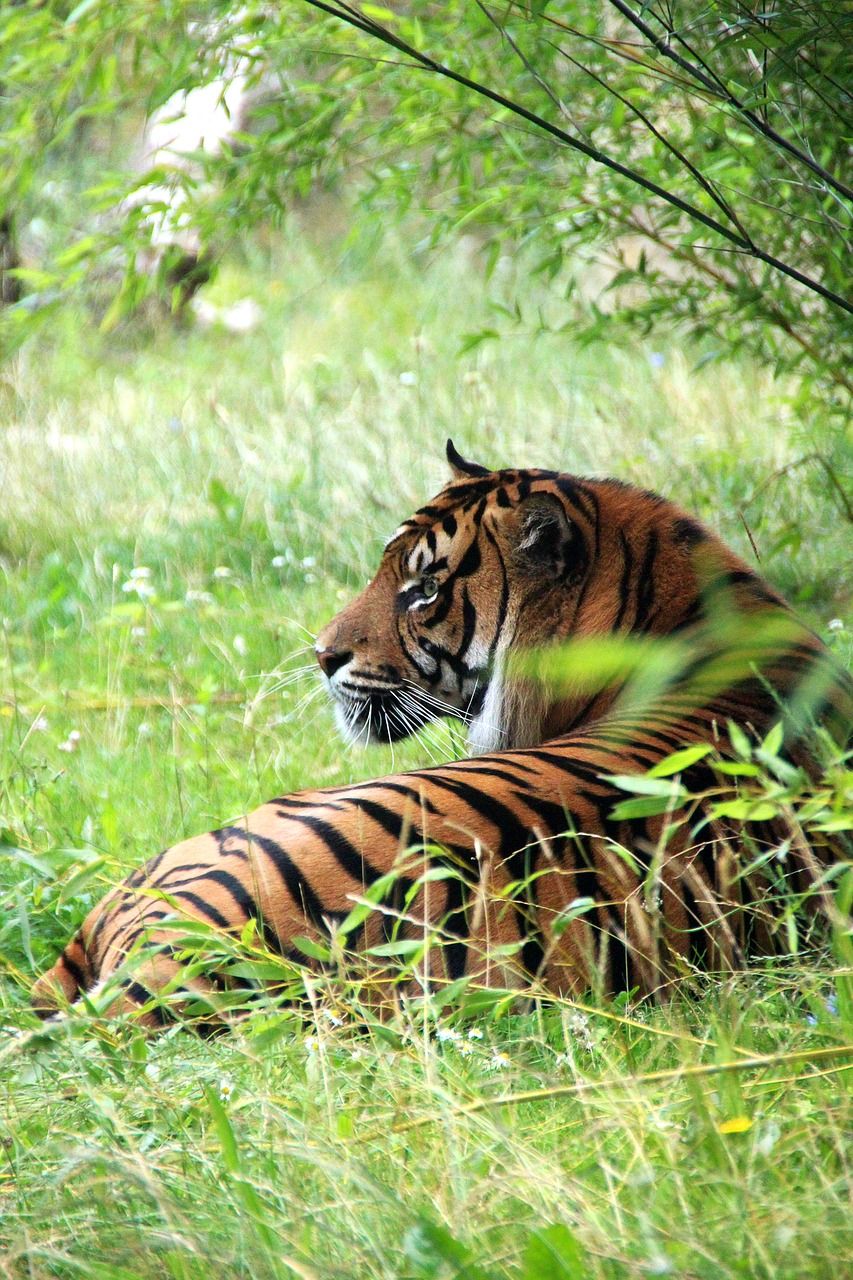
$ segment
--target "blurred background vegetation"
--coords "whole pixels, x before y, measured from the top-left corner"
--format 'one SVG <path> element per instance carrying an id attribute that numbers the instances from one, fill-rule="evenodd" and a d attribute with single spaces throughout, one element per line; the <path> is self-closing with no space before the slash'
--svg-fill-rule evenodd
<path id="1" fill-rule="evenodd" d="M 149 0 L 38 2 L 4 6 L 0 39 L 0 83 L 4 115 L 0 199 L 7 227 L 16 226 L 22 264 L 7 286 L 26 295 L 5 319 L 9 343 L 88 285 L 102 326 L 113 327 L 150 289 L 162 292 L 178 263 L 167 251 L 147 276 L 138 269 L 171 201 L 211 268 L 232 250 L 282 229 L 289 212 L 329 191 L 384 226 L 407 213 L 419 221 L 425 249 L 467 234 L 475 237 L 485 279 L 504 254 L 525 254 L 526 274 L 546 280 L 548 305 L 530 311 L 521 290 L 494 329 L 557 330 L 584 341 L 664 327 L 701 341 L 696 354 L 709 361 L 747 350 L 781 370 L 798 370 L 803 417 L 819 412 L 826 432 L 844 416 L 849 391 L 851 188 L 845 180 L 853 54 L 850 7 L 832 2 L 707 0 L 642 5 L 610 0 L 487 4 L 469 0 L 441 4 L 339 5 L 297 0 L 278 5 Z M 144 147 L 143 123 L 155 113 L 173 121 L 188 104 L 212 113 L 218 100 L 232 127 L 216 146 L 189 131 L 176 145 L 190 161 Z"/>

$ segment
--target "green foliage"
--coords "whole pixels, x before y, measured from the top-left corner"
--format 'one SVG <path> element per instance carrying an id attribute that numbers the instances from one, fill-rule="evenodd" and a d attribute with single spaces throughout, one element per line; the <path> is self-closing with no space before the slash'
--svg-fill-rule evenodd
<path id="1" fill-rule="evenodd" d="M 461 340 L 462 351 L 508 334 L 555 331 L 588 341 L 679 327 L 700 341 L 697 360 L 747 351 L 801 376 L 794 410 L 804 424 L 821 415 L 812 432 L 833 475 L 843 474 L 841 427 L 849 407 L 848 343 L 851 335 L 845 250 L 851 236 L 851 194 L 844 182 L 846 89 L 850 78 L 851 16 L 843 6 L 808 0 L 756 11 L 737 0 L 683 0 L 666 8 L 619 2 L 488 5 L 476 3 L 322 6 L 299 1 L 263 8 L 172 0 L 151 24 L 148 0 L 75 6 L 55 2 L 5 8 L 0 29 L 0 78 L 6 101 L 0 202 L 17 213 L 24 229 L 26 297 L 3 318 L 8 342 L 14 342 L 87 280 L 110 300 L 101 322 L 111 327 L 153 287 L 137 271 L 138 251 L 153 234 L 148 214 L 162 208 L 162 188 L 120 215 L 121 198 L 158 180 L 181 191 L 183 212 L 216 256 L 251 232 L 280 224 L 285 210 L 318 188 L 342 184 L 378 218 L 418 210 L 431 245 L 476 232 L 486 275 L 523 248 L 526 270 L 547 281 L 546 300 L 533 308 L 516 295 Z M 196 155 L 193 171 L 134 173 L 127 166 L 140 115 L 218 75 L 234 77 L 236 56 L 269 86 L 251 129 L 219 155 Z M 58 186 L 64 194 L 52 220 L 43 211 Z M 163 289 L 170 264 L 163 262 L 155 286 Z"/>

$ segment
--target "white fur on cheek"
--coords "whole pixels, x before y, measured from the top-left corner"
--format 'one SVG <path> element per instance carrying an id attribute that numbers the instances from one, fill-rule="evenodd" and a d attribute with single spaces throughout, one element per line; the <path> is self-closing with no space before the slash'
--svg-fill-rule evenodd
<path id="1" fill-rule="evenodd" d="M 481 754 L 500 749 L 505 737 L 502 724 L 503 714 L 503 679 L 502 664 L 499 657 L 495 663 L 482 708 L 479 715 L 471 722 L 468 734 L 468 744 L 473 754 Z"/>

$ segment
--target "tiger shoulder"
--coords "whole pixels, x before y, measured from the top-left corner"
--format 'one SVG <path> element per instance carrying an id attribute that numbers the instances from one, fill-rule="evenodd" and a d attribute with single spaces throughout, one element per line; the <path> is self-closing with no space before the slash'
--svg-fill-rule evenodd
<path id="1" fill-rule="evenodd" d="M 110 1012 L 132 1011 L 154 1027 L 171 1016 L 159 993 L 211 1001 L 226 980 L 215 968 L 185 978 L 176 928 L 193 919 L 235 936 L 252 920 L 271 951 L 308 964 L 298 938 L 325 939 L 381 876 L 394 883 L 394 898 L 347 934 L 347 946 L 363 954 L 388 938 L 431 937 L 420 976 L 434 984 L 459 980 L 567 994 L 598 988 L 657 996 L 694 970 L 724 971 L 783 946 L 786 890 L 828 911 L 827 868 L 850 854 L 840 833 L 811 845 L 794 837 L 782 813 L 753 821 L 714 816 L 722 782 L 711 757 L 694 751 L 676 805 L 627 807 L 615 778 L 643 774 L 684 746 L 707 743 L 724 760 L 733 734 L 758 742 L 776 726 L 780 752 L 799 770 L 815 771 L 815 732 L 845 743 L 853 723 L 853 684 L 816 635 L 796 618 L 781 596 L 705 526 L 665 498 L 616 480 L 581 478 L 544 469 L 491 469 L 463 458 L 448 440 L 451 482 L 396 529 L 368 586 L 319 632 L 315 651 L 339 730 L 348 741 L 396 742 L 446 715 L 466 724 L 471 757 L 360 783 L 281 795 L 239 820 L 166 849 L 109 891 L 32 993 L 36 1010 L 49 1015 L 84 992 L 101 993 Z M 652 679 L 642 657 L 657 652 Z M 614 645 L 629 658 L 613 665 Z"/>

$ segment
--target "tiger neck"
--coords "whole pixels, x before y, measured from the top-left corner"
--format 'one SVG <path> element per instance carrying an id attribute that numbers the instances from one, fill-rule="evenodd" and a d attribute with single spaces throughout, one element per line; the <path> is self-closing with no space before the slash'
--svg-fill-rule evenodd
<path id="1" fill-rule="evenodd" d="M 664 645 L 675 642 L 671 653 L 651 647 L 650 661 L 665 657 L 659 680 L 642 681 L 649 671 L 641 666 L 638 679 L 625 675 L 593 690 L 586 681 L 573 683 L 570 646 L 576 635 L 567 637 L 565 668 L 556 682 L 519 674 L 517 668 L 508 676 L 505 658 L 496 664 L 480 712 L 469 728 L 469 745 L 473 753 L 531 747 L 616 716 L 621 720 L 654 712 L 657 720 L 687 725 L 691 711 L 703 710 L 702 724 L 715 716 L 722 722 L 747 718 L 757 732 L 779 718 L 783 707 L 820 654 L 830 657 L 818 639 L 792 615 L 785 604 L 758 577 L 737 568 L 721 576 L 722 587 L 695 593 L 680 603 L 679 612 L 650 629 L 650 635 L 629 630 L 620 634 L 645 642 L 656 638 Z M 579 637 L 589 641 L 592 633 L 582 628 Z"/>

